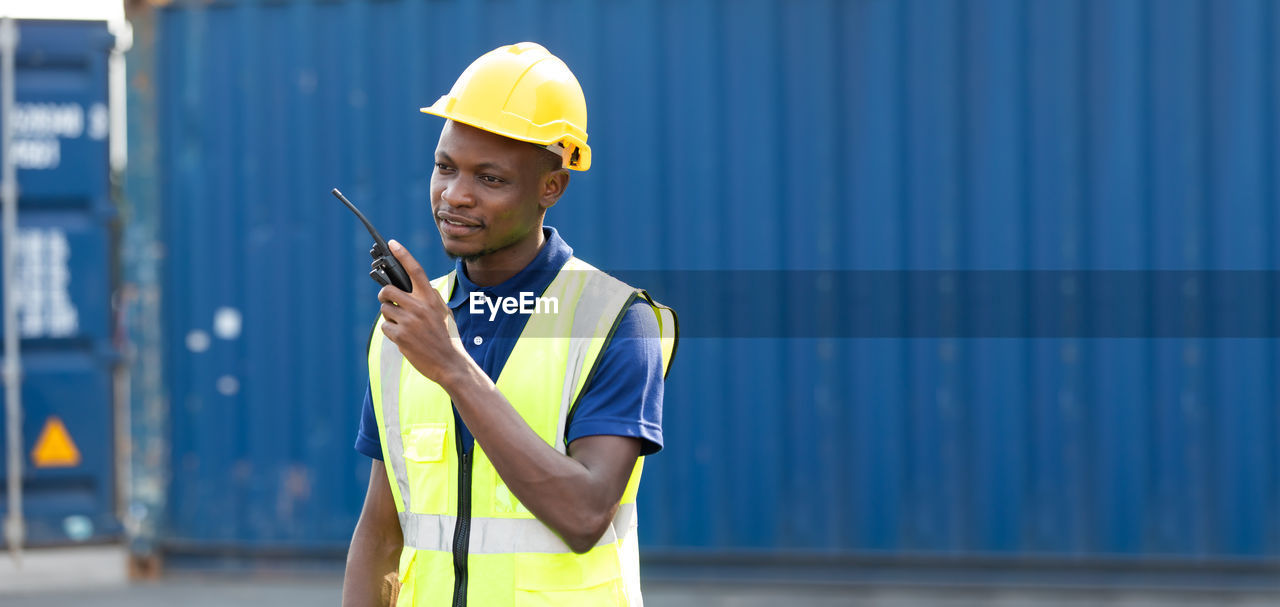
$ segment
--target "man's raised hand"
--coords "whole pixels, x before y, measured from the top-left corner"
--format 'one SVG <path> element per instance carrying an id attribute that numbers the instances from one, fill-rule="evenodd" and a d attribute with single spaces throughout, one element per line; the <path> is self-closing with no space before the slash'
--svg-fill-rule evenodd
<path id="1" fill-rule="evenodd" d="M 382 331 L 397 346 L 404 357 L 424 376 L 440 384 L 444 384 L 470 364 L 474 364 L 464 349 L 451 311 L 431 284 L 420 264 L 397 240 L 390 240 L 389 247 L 410 278 L 413 292 L 408 293 L 392 285 L 383 286 L 377 298 L 382 302 L 381 311 L 383 318 Z"/>

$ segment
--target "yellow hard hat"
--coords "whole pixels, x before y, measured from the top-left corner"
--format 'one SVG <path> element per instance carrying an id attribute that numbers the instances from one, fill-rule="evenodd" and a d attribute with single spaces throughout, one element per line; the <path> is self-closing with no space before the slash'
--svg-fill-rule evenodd
<path id="1" fill-rule="evenodd" d="M 441 97 L 430 107 L 421 108 L 422 112 L 439 116 L 510 138 L 540 144 L 561 155 L 565 167 L 586 172 L 591 163 L 591 154 L 586 142 L 586 103 L 580 84 L 564 62 L 536 43 L 523 42 L 498 48 L 479 57 L 460 76 L 448 94 Z"/>

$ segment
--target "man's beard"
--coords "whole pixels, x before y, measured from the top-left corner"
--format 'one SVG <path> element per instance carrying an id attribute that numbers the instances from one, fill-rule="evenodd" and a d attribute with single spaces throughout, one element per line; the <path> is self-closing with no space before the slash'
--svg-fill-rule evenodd
<path id="1" fill-rule="evenodd" d="M 451 252 L 445 248 L 446 255 L 452 260 L 460 260 L 466 263 L 473 262 L 491 254 L 501 251 L 514 245 L 515 241 L 514 242 L 483 250 L 477 253 L 462 255 Z"/>
<path id="2" fill-rule="evenodd" d="M 471 255 L 460 255 L 449 252 L 446 249 L 446 254 L 450 259 L 455 261 L 460 260 L 466 263 L 475 261 L 492 252 L 493 251 L 483 251 L 477 254 Z"/>

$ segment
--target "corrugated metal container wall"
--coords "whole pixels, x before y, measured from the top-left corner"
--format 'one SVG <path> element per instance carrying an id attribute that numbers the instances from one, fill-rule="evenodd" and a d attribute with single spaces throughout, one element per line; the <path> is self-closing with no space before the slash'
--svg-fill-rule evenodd
<path id="1" fill-rule="evenodd" d="M 114 289 L 114 205 L 110 198 L 108 151 L 108 55 L 115 42 L 105 22 L 73 22 L 24 20 L 18 22 L 19 45 L 15 58 L 15 110 L 12 125 L 19 194 L 16 295 L 22 373 L 23 507 L 28 542 L 35 545 L 106 539 L 121 534 L 117 513 L 113 372 L 119 357 L 112 340 L 114 324 L 111 299 Z"/>
<path id="2" fill-rule="evenodd" d="M 174 404 L 171 535 L 175 543 L 345 547 L 360 504 L 369 464 L 351 450 L 363 385 L 363 351 L 376 304 L 366 265 L 367 234 L 326 192 L 340 186 L 386 232 L 405 241 L 434 274 L 449 268 L 428 215 L 428 181 L 439 120 L 416 113 L 445 91 L 468 61 L 502 42 L 539 40 L 572 65 L 588 96 L 595 163 L 548 216 L 584 259 L 614 270 L 1269 269 L 1277 267 L 1277 101 L 1280 11 L 1269 3 L 1169 0 L 1158 3 L 981 1 L 405 2 L 185 2 L 161 9 L 159 75 L 168 240 L 168 322 Z M 1147 556 L 1274 563 L 1280 556 L 1280 450 L 1273 340 L 1184 338 L 927 339 L 733 338 L 720 329 L 749 321 L 848 313 L 838 302 L 747 295 L 728 302 L 657 290 L 679 308 L 687 335 L 666 389 L 666 450 L 647 465 L 640 534 L 648 552 L 758 549 L 830 554 L 973 554 L 1060 557 Z M 896 310 L 903 302 L 889 291 L 875 304 Z"/>

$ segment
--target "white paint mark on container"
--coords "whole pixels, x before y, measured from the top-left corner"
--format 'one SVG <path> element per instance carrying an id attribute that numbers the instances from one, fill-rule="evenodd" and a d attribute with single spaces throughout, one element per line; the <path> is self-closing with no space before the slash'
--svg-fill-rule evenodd
<path id="1" fill-rule="evenodd" d="M 67 234 L 59 228 L 25 228 L 19 231 L 16 248 L 16 300 L 20 332 L 23 338 L 48 338 L 69 337 L 78 333 L 78 311 L 70 296 L 71 275 L 69 261 L 71 253 Z"/>
<path id="2" fill-rule="evenodd" d="M 88 136 L 94 140 L 102 140 L 106 139 L 109 133 L 109 116 L 107 108 L 103 103 L 95 103 L 89 108 L 88 125 Z"/>
<path id="3" fill-rule="evenodd" d="M 188 332 L 186 339 L 186 346 L 191 352 L 200 353 L 205 351 L 209 348 L 211 341 L 209 334 L 203 330 L 195 329 Z"/>
<path id="4" fill-rule="evenodd" d="M 79 138 L 84 131 L 85 123 L 85 112 L 83 106 L 73 102 L 29 102 L 25 103 L 16 103 L 14 109 L 14 134 L 18 136 L 39 137 Z"/>
<path id="5" fill-rule="evenodd" d="M 14 138 L 13 145 L 13 154 L 17 168 L 31 170 L 44 170 L 57 168 L 60 164 L 60 141 L 55 138 Z"/>
<path id="6" fill-rule="evenodd" d="M 92 521 L 86 516 L 80 515 L 67 516 L 63 521 L 63 528 L 68 537 L 74 541 L 79 542 L 85 541 L 92 536 L 94 528 Z"/>
<path id="7" fill-rule="evenodd" d="M 241 334 L 242 320 L 242 316 L 238 309 L 230 307 L 220 307 L 215 311 L 213 323 L 213 329 L 214 335 L 221 339 L 228 340 L 237 338 Z"/>
<path id="8" fill-rule="evenodd" d="M 225 396 L 233 396 L 238 393 L 240 386 L 238 379 L 234 376 L 230 375 L 223 375 L 216 380 L 216 388 L 219 393 Z"/>

